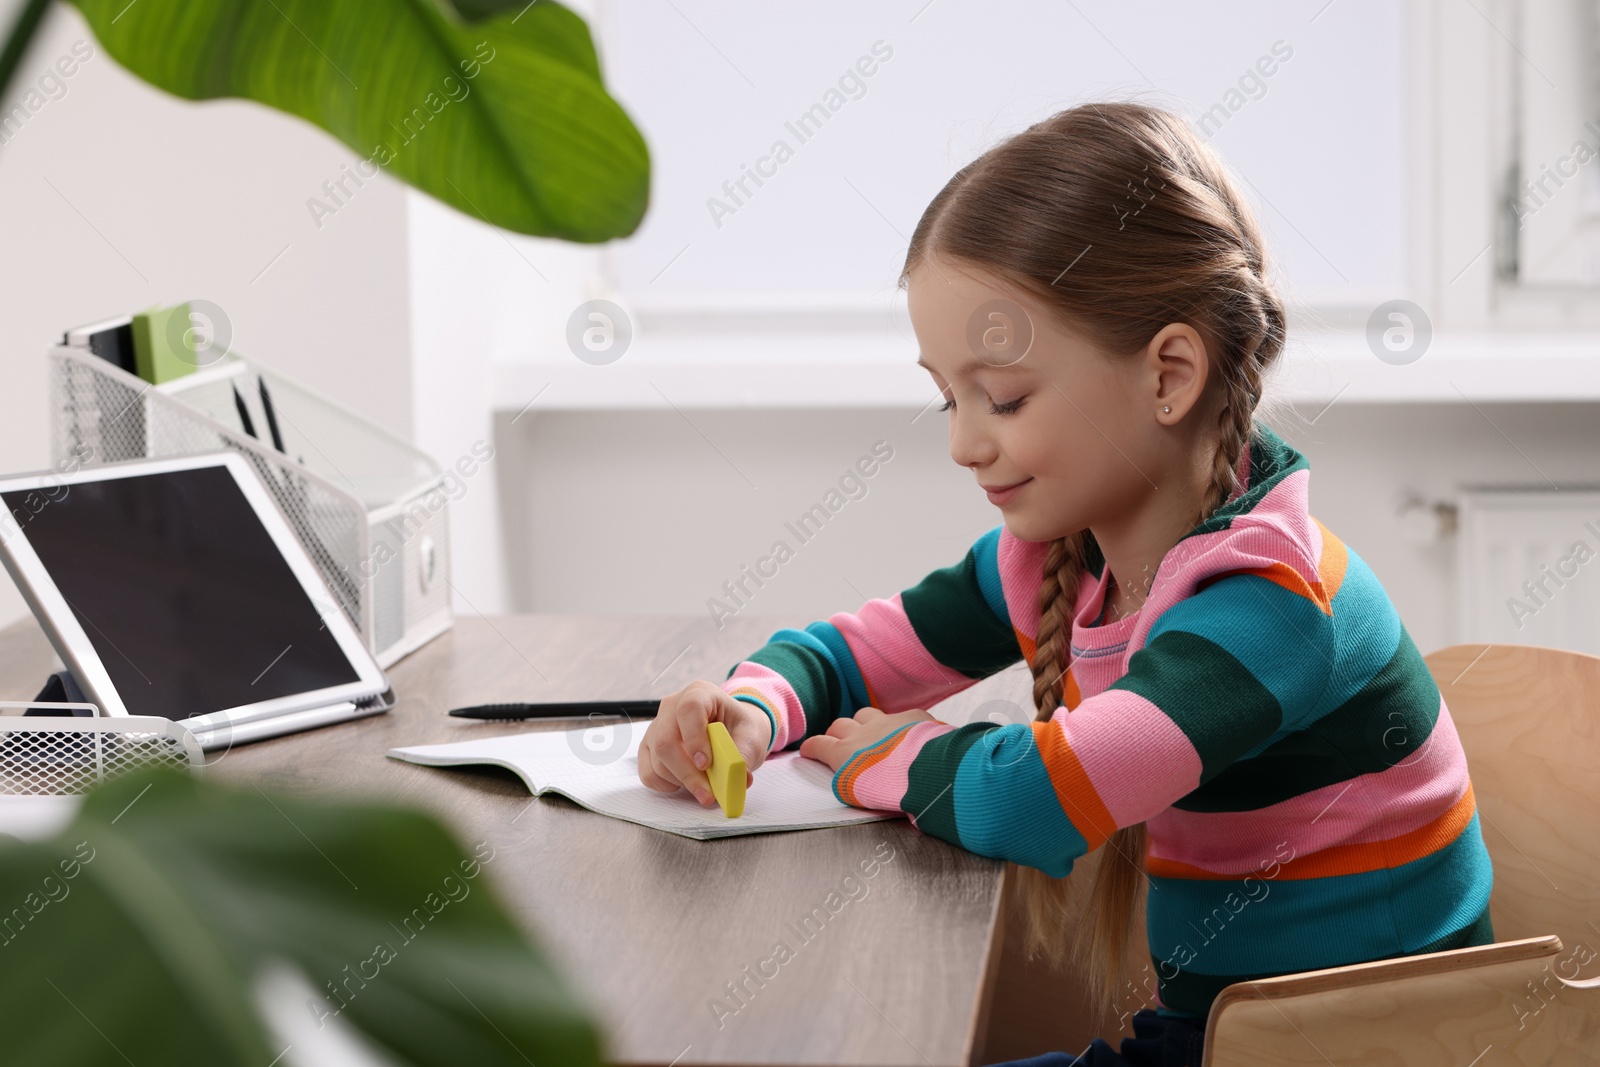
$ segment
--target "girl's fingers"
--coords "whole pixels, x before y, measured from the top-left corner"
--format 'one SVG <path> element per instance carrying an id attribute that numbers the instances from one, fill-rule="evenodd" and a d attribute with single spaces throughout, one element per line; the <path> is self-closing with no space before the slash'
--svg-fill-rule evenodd
<path id="1" fill-rule="evenodd" d="M 764 712 L 751 708 L 755 715 L 743 715 L 727 723 L 730 737 L 746 763 L 747 770 L 757 768 L 764 760 L 772 732 L 769 720 Z"/>
<path id="2" fill-rule="evenodd" d="M 680 734 L 682 747 L 687 758 L 692 766 L 698 769 L 709 768 L 711 758 L 706 728 L 707 724 L 714 716 L 716 710 L 711 697 L 701 690 L 687 694 L 677 707 L 672 719 Z"/>
<path id="3" fill-rule="evenodd" d="M 826 736 L 837 738 L 844 738 L 855 730 L 860 724 L 852 719 L 841 718 L 833 720 L 825 732 Z"/>
<path id="4" fill-rule="evenodd" d="M 869 706 L 858 710 L 854 717 L 855 721 L 862 723 L 869 723 L 874 721 L 879 718 L 883 717 L 886 713 L 880 709 Z"/>
<path id="5" fill-rule="evenodd" d="M 825 735 L 815 735 L 804 740 L 800 748 L 800 754 L 804 757 L 820 761 L 834 769 L 838 770 L 839 754 L 845 747 L 844 743 L 836 738 Z"/>
<path id="6" fill-rule="evenodd" d="M 652 754 L 658 768 L 658 773 L 669 775 L 691 792 L 702 805 L 715 802 L 706 773 L 693 765 L 682 737 L 672 738 L 669 734 Z M 703 725 L 699 732 L 704 733 Z"/>
<path id="7" fill-rule="evenodd" d="M 656 770 L 649 746 L 642 743 L 639 750 L 639 775 L 643 784 L 655 791 L 667 793 L 676 792 L 679 788 L 679 783 L 668 779 L 659 774 Z"/>

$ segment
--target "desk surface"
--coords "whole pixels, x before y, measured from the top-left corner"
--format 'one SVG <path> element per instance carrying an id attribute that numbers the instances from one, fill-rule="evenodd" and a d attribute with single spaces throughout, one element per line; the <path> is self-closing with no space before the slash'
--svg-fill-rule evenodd
<path id="1" fill-rule="evenodd" d="M 937 1067 L 971 1063 L 988 1008 L 984 997 L 999 956 L 1001 865 L 920 834 L 903 821 L 700 842 L 593 814 L 553 794 L 532 799 L 518 778 L 498 768 L 435 770 L 384 758 L 390 747 L 454 741 L 541 728 L 530 724 L 472 724 L 446 717 L 448 707 L 504 700 L 598 699 L 665 695 L 696 678 L 715 679 L 789 619 L 735 619 L 716 632 L 702 619 L 655 616 L 521 616 L 458 619 L 455 628 L 389 670 L 399 703 L 386 715 L 243 746 L 214 759 L 214 777 L 303 793 L 361 794 L 428 809 L 449 824 L 467 847 L 486 840 L 497 852 L 488 871 L 502 900 L 591 1005 L 616 1063 L 850 1064 Z M 57 663 L 47 641 L 30 618 L 0 633 L 0 694 L 27 700 Z M 863 879 L 861 862 L 891 851 L 894 858 Z M 819 908 L 827 922 L 813 919 L 802 941 L 795 925 Z M 746 987 L 742 1002 L 729 997 L 729 983 Z M 792 954 L 774 957 L 780 941 Z"/>

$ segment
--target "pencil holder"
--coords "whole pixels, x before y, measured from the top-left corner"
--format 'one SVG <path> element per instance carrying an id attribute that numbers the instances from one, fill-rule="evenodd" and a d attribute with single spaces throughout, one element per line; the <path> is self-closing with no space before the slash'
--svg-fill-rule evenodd
<path id="1" fill-rule="evenodd" d="M 242 453 L 255 469 L 320 572 L 333 597 L 382 667 L 388 666 L 451 626 L 447 492 L 444 470 L 422 451 L 308 388 L 230 350 L 209 365 L 155 386 L 87 349 L 65 344 L 50 348 L 54 460 L 58 471 L 135 459 L 175 457 L 230 450 Z"/>

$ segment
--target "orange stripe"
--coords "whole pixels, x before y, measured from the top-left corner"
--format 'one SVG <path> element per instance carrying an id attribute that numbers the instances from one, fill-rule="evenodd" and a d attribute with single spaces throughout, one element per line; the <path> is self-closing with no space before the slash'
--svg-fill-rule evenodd
<path id="1" fill-rule="evenodd" d="M 1455 841 L 1475 813 L 1475 797 L 1469 780 L 1467 790 L 1454 804 L 1433 821 L 1403 835 L 1381 841 L 1332 846 L 1282 864 L 1274 879 L 1299 880 L 1362 873 L 1396 867 L 1430 855 Z M 1220 873 L 1172 860 L 1147 856 L 1146 873 L 1163 877 L 1203 880 L 1233 880 L 1258 872 Z"/>
<path id="2" fill-rule="evenodd" d="M 1065 674 L 1062 703 L 1066 706 L 1069 711 L 1074 710 L 1082 700 L 1081 692 L 1076 679 L 1070 667 Z"/>
<path id="3" fill-rule="evenodd" d="M 857 806 L 854 790 L 854 784 L 861 774 L 870 769 L 892 753 L 910 732 L 910 727 L 903 728 L 884 744 L 863 754 L 853 762 L 838 784 L 840 792 L 852 806 Z"/>
<path id="4" fill-rule="evenodd" d="M 751 687 L 743 686 L 728 692 L 730 696 L 737 696 L 744 695 L 754 697 L 766 708 L 771 712 L 776 721 L 779 717 L 779 710 L 773 707 L 770 698 L 765 694 Z"/>
<path id="5" fill-rule="evenodd" d="M 1118 827 L 1093 786 L 1059 725 L 1052 721 L 1031 723 L 1037 746 L 1062 810 L 1082 836 L 1091 850 L 1103 843 Z"/>
<path id="6" fill-rule="evenodd" d="M 882 708 L 870 682 L 867 678 L 865 672 L 859 670 L 858 664 L 858 672 L 860 675 L 868 697 L 868 706 Z"/>
<path id="7" fill-rule="evenodd" d="M 1198 587 L 1203 588 L 1225 577 L 1242 574 L 1260 576 L 1282 587 L 1315 603 L 1326 614 L 1332 615 L 1331 599 L 1325 592 L 1324 583 L 1320 580 L 1314 584 L 1308 584 L 1298 572 L 1282 562 L 1275 562 L 1262 568 L 1242 568 L 1212 575 L 1200 583 Z"/>
<path id="8" fill-rule="evenodd" d="M 1013 630 L 1026 662 L 1032 666 L 1036 649 L 1036 641 L 1024 634 L 1013 626 Z"/>
<path id="9" fill-rule="evenodd" d="M 1322 555 L 1318 563 L 1320 581 L 1330 602 L 1338 592 L 1346 573 L 1348 564 L 1348 550 L 1344 543 L 1321 523 L 1313 517 L 1322 535 L 1323 541 Z"/>

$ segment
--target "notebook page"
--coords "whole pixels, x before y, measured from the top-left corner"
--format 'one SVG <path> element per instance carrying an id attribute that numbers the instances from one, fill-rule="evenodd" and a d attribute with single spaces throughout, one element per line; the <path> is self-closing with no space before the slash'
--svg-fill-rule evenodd
<path id="1" fill-rule="evenodd" d="M 544 731 L 447 744 L 394 748 L 388 756 L 433 767 L 487 762 L 516 772 L 536 795 L 554 791 L 595 812 L 697 839 L 853 824 L 899 817 L 899 813 L 866 811 L 841 804 L 831 792 L 832 772 L 826 765 L 791 752 L 772 755 L 755 773 L 755 782 L 748 790 L 743 815 L 729 819 L 718 808 L 704 809 L 687 794 L 663 794 L 647 788 L 638 780 L 637 749 L 649 722 L 644 721 L 565 731 Z"/>

